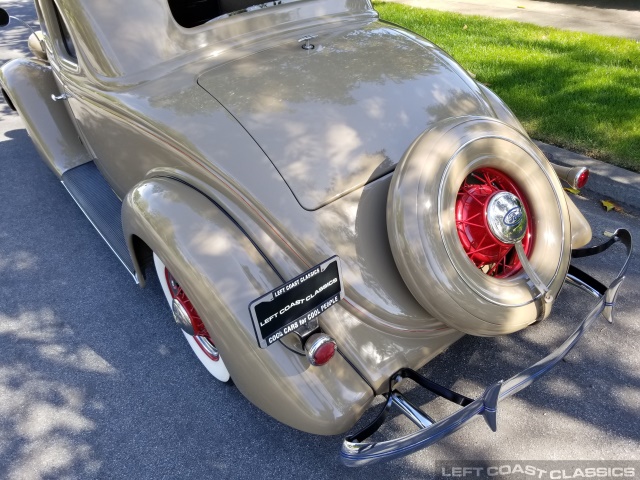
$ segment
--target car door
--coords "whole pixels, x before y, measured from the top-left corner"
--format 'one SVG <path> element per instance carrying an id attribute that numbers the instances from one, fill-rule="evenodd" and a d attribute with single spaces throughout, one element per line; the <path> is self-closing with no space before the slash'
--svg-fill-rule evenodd
<path id="1" fill-rule="evenodd" d="M 68 101 L 71 95 L 66 85 L 71 81 L 79 76 L 81 72 L 78 64 L 76 48 L 68 28 L 53 0 L 36 0 L 35 5 L 46 40 L 47 55 L 58 87 L 58 91 L 51 92 L 51 100 L 63 102 L 81 141 L 92 158 L 95 158 L 90 146 L 73 112 L 71 102 Z"/>
<path id="2" fill-rule="evenodd" d="M 69 26 L 74 24 L 63 17 L 67 11 L 70 15 L 77 13 L 80 19 L 84 13 L 82 2 L 69 1 L 66 8 L 59 9 L 54 0 L 38 0 L 41 4 L 43 13 L 49 25 L 50 43 L 55 60 L 52 65 L 60 90 L 61 99 L 66 103 L 83 143 L 103 176 L 120 199 L 153 168 L 175 162 L 171 151 L 163 144 L 158 142 L 139 128 L 138 122 L 121 109 L 125 107 L 120 97 L 123 91 L 115 92 L 103 87 L 96 79 L 95 65 L 87 63 L 93 52 L 85 51 L 93 46 L 85 43 Z M 89 24 L 82 28 L 90 28 Z"/>
<path id="3" fill-rule="evenodd" d="M 131 186 L 131 182 L 136 183 L 140 179 L 121 174 L 128 169 L 121 164 L 130 160 L 125 154 L 124 144 L 131 139 L 132 134 L 129 128 L 112 115 L 100 100 L 106 95 L 97 89 L 91 77 L 87 75 L 82 59 L 81 44 L 74 40 L 74 34 L 60 9 L 54 0 L 38 0 L 47 28 L 49 54 L 53 57 L 51 64 L 56 81 L 59 87 L 59 92 L 52 92 L 55 101 L 63 101 L 78 133 L 80 139 L 103 176 L 121 200 Z M 82 8 L 82 5 L 70 5 L 69 9 Z"/>

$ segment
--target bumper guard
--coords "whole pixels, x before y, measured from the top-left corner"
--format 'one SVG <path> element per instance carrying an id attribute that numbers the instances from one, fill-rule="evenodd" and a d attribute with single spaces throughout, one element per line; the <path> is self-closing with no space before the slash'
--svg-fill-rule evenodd
<path id="1" fill-rule="evenodd" d="M 505 381 L 499 381 L 489 386 L 480 397 L 473 399 L 463 396 L 424 377 L 410 369 L 402 369 L 391 377 L 389 391 L 386 403 L 374 421 L 356 434 L 349 436 L 344 440 L 341 450 L 341 457 L 344 464 L 350 467 L 362 466 L 402 457 L 427 447 L 462 427 L 477 415 L 482 415 L 493 432 L 497 429 L 496 415 L 498 402 L 524 389 L 550 370 L 554 366 L 565 357 L 601 313 L 611 323 L 613 319 L 613 309 L 617 293 L 626 273 L 632 252 L 632 243 L 630 231 L 620 229 L 611 235 L 610 240 L 598 246 L 573 250 L 571 258 L 578 258 L 592 256 L 603 252 L 616 243 L 621 242 L 626 248 L 626 260 L 617 276 L 607 288 L 601 283 L 573 265 L 569 269 L 566 280 L 600 299 L 598 302 L 570 336 L 553 352 L 541 360 Z M 463 407 L 455 413 L 437 422 L 407 400 L 394 386 L 404 378 L 408 378 L 430 391 Z M 421 429 L 414 433 L 391 440 L 378 442 L 365 442 L 368 438 L 376 432 L 384 422 L 388 412 L 392 406 L 396 406 L 406 416 Z"/>

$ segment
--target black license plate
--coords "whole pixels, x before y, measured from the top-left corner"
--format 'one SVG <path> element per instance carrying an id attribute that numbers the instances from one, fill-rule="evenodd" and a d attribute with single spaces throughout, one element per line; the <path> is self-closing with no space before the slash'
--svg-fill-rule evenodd
<path id="1" fill-rule="evenodd" d="M 307 323 L 312 320 L 342 299 L 344 294 L 339 257 L 334 256 L 250 303 L 249 308 L 259 346 L 265 348 L 277 341 L 281 337 L 294 331 L 306 328 Z"/>

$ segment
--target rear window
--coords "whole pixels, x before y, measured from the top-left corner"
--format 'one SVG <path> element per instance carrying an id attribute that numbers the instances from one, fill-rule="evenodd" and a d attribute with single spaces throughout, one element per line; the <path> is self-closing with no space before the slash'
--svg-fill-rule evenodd
<path id="1" fill-rule="evenodd" d="M 175 21 L 181 26 L 187 28 L 195 27 L 203 24 L 219 16 L 249 9 L 254 6 L 259 7 L 272 6 L 282 3 L 278 1 L 265 3 L 259 0 L 168 0 L 169 7 Z"/>
<path id="2" fill-rule="evenodd" d="M 169 6 L 172 14 L 176 22 L 183 27 L 190 28 L 203 24 L 219 15 L 218 0 L 169 0 Z"/>

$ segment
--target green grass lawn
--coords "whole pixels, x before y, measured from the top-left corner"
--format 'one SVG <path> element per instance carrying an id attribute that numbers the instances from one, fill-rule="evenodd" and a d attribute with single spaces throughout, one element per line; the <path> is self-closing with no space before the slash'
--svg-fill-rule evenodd
<path id="1" fill-rule="evenodd" d="M 479 81 L 493 89 L 511 108 L 533 138 L 578 152 L 630 169 L 640 172 L 640 42 L 624 39 L 579 33 L 511 21 L 414 8 L 398 4 L 376 2 L 375 6 L 382 19 L 402 26 L 434 42 L 450 54 Z"/>

